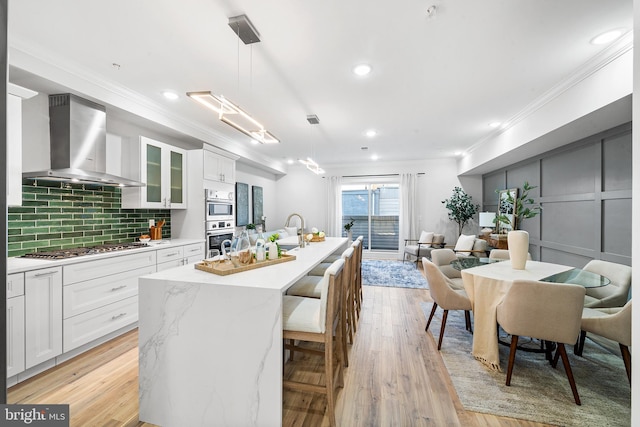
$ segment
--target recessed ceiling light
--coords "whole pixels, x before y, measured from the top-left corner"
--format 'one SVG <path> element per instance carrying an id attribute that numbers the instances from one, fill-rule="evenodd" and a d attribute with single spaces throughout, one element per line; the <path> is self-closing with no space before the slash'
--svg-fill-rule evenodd
<path id="1" fill-rule="evenodd" d="M 166 91 L 162 92 L 162 94 L 164 97 L 170 100 L 174 100 L 178 99 L 178 94 L 174 92 L 170 91 Z"/>
<path id="2" fill-rule="evenodd" d="M 294 160 L 290 159 L 289 160 L 288 158 L 287 163 L 291 165 L 292 164 L 294 164 Z"/>
<path id="3" fill-rule="evenodd" d="M 595 37 L 591 40 L 591 44 L 597 45 L 601 45 L 609 43 L 619 38 L 622 34 L 622 30 L 618 29 L 614 30 L 608 31 L 599 35 Z"/>
<path id="4" fill-rule="evenodd" d="M 371 129 L 366 131 L 365 135 L 370 138 L 374 137 L 378 134 L 377 133 L 375 130 Z"/>
<path id="5" fill-rule="evenodd" d="M 453 154 L 456 156 L 463 156 L 465 153 L 462 151 L 457 151 Z"/>
<path id="6" fill-rule="evenodd" d="M 500 126 L 501 124 L 501 122 L 494 121 L 494 122 L 489 123 L 489 126 L 493 128 L 496 128 Z"/>
<path id="7" fill-rule="evenodd" d="M 353 71 L 356 75 L 360 76 L 364 76 L 368 75 L 371 71 L 372 69 L 370 65 L 366 64 L 361 64 L 354 67 Z"/>
<path id="8" fill-rule="evenodd" d="M 371 159 L 375 161 L 378 160 L 378 156 L 377 154 L 373 154 L 371 157 Z"/>

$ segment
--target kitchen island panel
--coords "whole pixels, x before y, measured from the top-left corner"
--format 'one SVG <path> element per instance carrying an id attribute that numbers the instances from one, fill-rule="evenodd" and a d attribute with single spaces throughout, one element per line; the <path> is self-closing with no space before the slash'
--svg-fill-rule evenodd
<path id="1" fill-rule="evenodd" d="M 242 287 L 199 285 L 187 284 L 171 280 L 162 281 L 142 278 L 140 283 L 139 343 L 140 357 L 140 420 L 163 426 L 203 426 L 208 425 L 279 426 L 282 418 L 282 299 L 280 290 Z"/>
<path id="2" fill-rule="evenodd" d="M 343 250 L 348 243 L 346 238 L 327 238 L 325 242 L 317 243 L 288 252 L 296 255 L 296 260 L 225 276 L 221 276 L 195 269 L 192 264 L 141 277 L 139 284 L 139 342 L 140 420 L 165 427 L 218 425 L 225 426 L 280 426 L 282 422 L 282 375 L 283 355 L 282 332 L 282 294 L 296 281 L 332 253 Z"/>

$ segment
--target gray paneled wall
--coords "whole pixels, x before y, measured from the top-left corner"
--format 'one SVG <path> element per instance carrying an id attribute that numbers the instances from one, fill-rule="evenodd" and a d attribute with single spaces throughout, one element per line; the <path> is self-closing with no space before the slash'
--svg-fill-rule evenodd
<path id="1" fill-rule="evenodd" d="M 522 187 L 525 180 L 537 187 L 530 194 L 543 208 L 541 214 L 534 218 L 523 221 L 520 227 L 530 233 L 530 250 L 534 259 L 581 267 L 592 259 L 599 259 L 631 265 L 631 229 L 632 151 L 631 122 L 530 159 L 487 174 L 483 176 L 483 211 L 495 211 L 497 202 L 496 189 Z"/>

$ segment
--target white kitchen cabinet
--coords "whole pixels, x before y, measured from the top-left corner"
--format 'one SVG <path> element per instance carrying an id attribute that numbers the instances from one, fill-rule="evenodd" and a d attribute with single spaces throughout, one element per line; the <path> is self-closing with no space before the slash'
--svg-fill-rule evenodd
<path id="1" fill-rule="evenodd" d="M 138 310 L 137 306 L 138 284 L 138 277 L 156 272 L 156 250 L 137 253 L 131 253 L 108 258 L 68 265 L 63 267 L 64 278 L 63 283 L 63 352 L 68 352 L 137 321 Z"/>
<path id="2" fill-rule="evenodd" d="M 204 244 L 200 243 L 194 243 L 196 244 L 191 244 L 180 247 L 161 249 L 157 251 L 157 271 L 161 271 L 200 261 L 204 258 Z"/>
<path id="3" fill-rule="evenodd" d="M 100 338 L 114 331 L 138 321 L 138 296 L 136 295 L 125 299 L 69 318 L 64 320 L 64 351 L 66 352 Z"/>
<path id="4" fill-rule="evenodd" d="M 235 160 L 217 154 L 207 150 L 204 150 L 204 179 L 222 182 L 231 183 L 231 184 L 235 183 Z"/>
<path id="5" fill-rule="evenodd" d="M 205 258 L 205 253 L 204 244 L 200 243 L 197 243 L 184 246 L 184 265 L 202 261 L 203 258 Z"/>
<path id="6" fill-rule="evenodd" d="M 128 187 L 122 189 L 122 208 L 134 208 L 187 209 L 187 201 L 186 151 L 162 142 L 157 141 L 141 136 L 140 139 L 138 157 L 140 163 L 133 168 L 139 170 L 139 176 L 133 175 L 134 179 L 138 179 L 147 185 L 143 187 Z"/>
<path id="7" fill-rule="evenodd" d="M 46 361 L 62 353 L 62 267 L 57 267 L 30 271 L 25 273 L 25 368 L 29 368 Z"/>
<path id="8" fill-rule="evenodd" d="M 8 206 L 20 206 L 22 203 L 22 100 L 30 98 L 38 94 L 36 92 L 8 83 L 7 88 L 7 99 L 6 136 L 6 158 L 7 190 L 6 194 Z"/>
<path id="9" fill-rule="evenodd" d="M 24 287 L 24 274 L 21 273 L 7 275 L 7 305 L 6 322 L 7 344 L 7 378 L 14 376 L 25 370 L 25 310 Z"/>

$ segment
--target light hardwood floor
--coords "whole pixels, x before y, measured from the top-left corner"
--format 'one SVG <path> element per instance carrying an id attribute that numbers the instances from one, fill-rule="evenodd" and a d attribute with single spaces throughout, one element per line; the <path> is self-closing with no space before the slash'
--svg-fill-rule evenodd
<path id="1" fill-rule="evenodd" d="M 336 417 L 339 426 L 536 426 L 541 424 L 465 411 L 458 399 L 432 336 L 424 332 L 425 319 L 419 304 L 424 301 L 430 301 L 429 292 L 425 290 L 365 286 L 362 312 L 354 345 L 350 348 L 350 365 L 345 371 L 345 383 L 337 397 Z M 138 406 L 137 331 L 134 330 L 38 376 L 9 389 L 8 397 L 9 403 L 70 403 L 71 426 L 150 426 L 138 421 Z M 283 426 L 329 426 L 324 413 L 326 403 L 325 396 L 285 391 L 283 402 Z M 319 381 L 322 370 L 318 358 L 303 356 L 285 366 L 285 375 L 303 375 Z"/>

